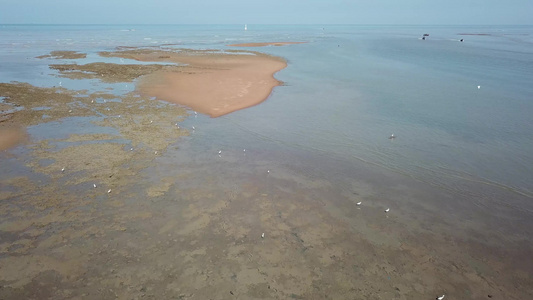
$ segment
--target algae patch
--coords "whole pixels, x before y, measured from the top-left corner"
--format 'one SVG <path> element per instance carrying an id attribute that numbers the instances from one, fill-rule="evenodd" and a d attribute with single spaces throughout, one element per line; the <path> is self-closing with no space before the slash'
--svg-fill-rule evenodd
<path id="1" fill-rule="evenodd" d="M 80 53 L 76 51 L 53 51 L 49 54 L 35 57 L 41 59 L 47 58 L 58 59 L 81 59 L 86 58 L 87 55 L 84 53 Z"/>
<path id="2" fill-rule="evenodd" d="M 141 76 L 149 74 L 157 71 L 175 68 L 175 66 L 170 66 L 154 64 L 145 65 L 135 64 L 118 64 L 98 62 L 96 63 L 91 63 L 82 65 L 76 64 L 53 64 L 49 66 L 52 69 L 56 70 L 61 74 L 58 76 L 73 79 L 99 79 L 105 82 L 111 83 L 120 82 L 129 82 Z"/>

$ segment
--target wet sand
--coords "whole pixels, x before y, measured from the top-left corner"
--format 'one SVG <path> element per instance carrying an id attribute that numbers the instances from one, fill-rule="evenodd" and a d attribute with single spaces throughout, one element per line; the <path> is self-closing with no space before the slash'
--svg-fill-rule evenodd
<path id="1" fill-rule="evenodd" d="M 431 299 L 446 293 L 446 299 L 528 299 L 532 297 L 531 250 L 526 243 L 512 241 L 513 247 L 508 247 L 497 233 L 484 236 L 470 217 L 457 222 L 452 216 L 456 208 L 446 207 L 449 195 L 400 175 L 370 171 L 363 165 L 295 152 L 271 153 L 257 145 L 244 151 L 228 145 L 218 157 L 218 144 L 199 150 L 194 147 L 196 135 L 210 129 L 204 124 L 192 132 L 184 107 L 140 95 L 136 92 L 116 95 L 105 90 L 96 92 L 37 87 L 21 83 L 1 83 L 0 94 L 8 105 L 24 107 L 9 116 L 9 126 L 32 127 L 33 135 L 24 149 L 0 152 L 0 299 L 388 299 Z M 99 78 L 103 82 L 131 82 L 133 75 L 152 71 L 135 65 L 119 68 L 117 64 L 98 65 L 89 79 Z M 440 204 L 438 213 L 424 206 L 428 199 Z"/>
<path id="2" fill-rule="evenodd" d="M 190 51 L 169 52 L 159 51 L 124 51 L 103 54 L 110 56 L 115 56 L 143 61 L 171 62 L 181 64 L 180 68 L 169 69 L 153 72 L 141 78 L 136 85 L 142 95 L 152 96 L 189 107 L 196 111 L 214 117 L 218 117 L 242 109 L 256 105 L 266 100 L 271 93 L 273 88 L 281 84 L 273 75 L 288 65 L 283 59 L 255 52 L 242 52 L 236 51 L 230 52 L 190 50 Z"/>

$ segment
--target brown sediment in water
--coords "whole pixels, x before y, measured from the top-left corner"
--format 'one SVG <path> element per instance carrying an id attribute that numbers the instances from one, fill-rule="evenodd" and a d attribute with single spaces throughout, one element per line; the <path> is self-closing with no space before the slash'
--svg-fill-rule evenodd
<path id="1" fill-rule="evenodd" d="M 308 43 L 306 42 L 259 42 L 255 43 L 249 43 L 231 44 L 226 46 L 237 47 L 256 47 L 275 46 L 283 46 L 295 44 L 299 44 Z"/>
<path id="2" fill-rule="evenodd" d="M 0 83 L 0 96 L 5 98 L 1 108 L 9 112 L 0 117 L 0 147 L 7 148 L 23 141 L 25 137 L 23 128 L 51 122 L 59 122 L 68 117 L 93 117 L 92 125 L 94 129 L 100 128 L 114 128 L 118 134 L 105 134 L 88 132 L 84 134 L 70 134 L 68 138 L 56 139 L 46 139 L 29 145 L 33 159 L 27 160 L 26 165 L 36 172 L 48 175 L 54 178 L 65 178 L 69 184 L 77 184 L 89 181 L 104 182 L 111 186 L 121 186 L 125 184 L 124 179 L 133 176 L 154 158 L 161 154 L 181 136 L 189 134 L 186 130 L 177 128 L 174 123 L 182 121 L 186 114 L 185 109 L 166 102 L 151 100 L 132 92 L 118 96 L 102 92 L 73 91 L 62 88 L 48 88 L 36 87 L 26 83 Z M 51 163 L 42 165 L 41 161 L 51 161 Z M 66 168 L 66 172 L 61 172 L 61 168 Z M 76 173 L 81 176 L 71 176 Z M 157 151 L 158 155 L 153 154 Z"/>
<path id="3" fill-rule="evenodd" d="M 235 111 L 256 105 L 267 99 L 274 87 L 281 85 L 280 81 L 276 80 L 273 75 L 287 66 L 286 61 L 280 58 L 255 52 L 241 51 L 224 52 L 211 50 L 183 50 L 175 52 L 155 50 L 128 50 L 130 51 L 106 52 L 101 53 L 102 56 L 113 56 L 145 61 L 168 62 L 176 63 L 181 65 L 161 69 L 150 73 L 140 79 L 137 84 L 137 88 L 143 95 L 154 96 L 160 99 L 184 105 L 215 118 Z"/>
<path id="4" fill-rule="evenodd" d="M 0 123 L 0 151 L 2 151 L 8 149 L 17 145 L 27 140 L 27 134 L 23 129 L 19 128 L 2 128 L 1 125 L 1 121 Z"/>

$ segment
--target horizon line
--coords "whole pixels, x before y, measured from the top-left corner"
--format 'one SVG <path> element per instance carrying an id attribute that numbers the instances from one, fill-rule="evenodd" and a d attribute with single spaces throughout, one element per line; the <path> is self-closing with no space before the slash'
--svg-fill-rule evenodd
<path id="1" fill-rule="evenodd" d="M 280 26 L 284 25 L 287 26 L 303 26 L 301 25 L 310 26 L 533 26 L 533 24 L 406 24 L 378 23 L 299 23 L 0 23 L 0 26 L 11 25 L 32 25 L 36 26 L 40 25 L 61 26 L 132 26 L 130 25 L 139 26 L 181 26 L 185 25 L 190 26 L 190 25 L 203 26 L 218 26 L 222 25 L 227 26 L 240 26 L 244 24 L 251 25 L 266 25 L 273 26 L 271 25 Z"/>

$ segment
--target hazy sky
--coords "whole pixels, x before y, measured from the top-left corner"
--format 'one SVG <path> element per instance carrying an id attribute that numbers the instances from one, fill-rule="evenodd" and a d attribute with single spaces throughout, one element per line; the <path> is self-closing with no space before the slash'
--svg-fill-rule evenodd
<path id="1" fill-rule="evenodd" d="M 533 24 L 533 0 L 265 0 L 261 1 L 253 0 L 115 0 L 0 0 L 0 24 L 36 23 L 41 24 L 242 24 L 246 23 L 251 24 L 446 24 L 455 25 L 486 24 L 490 25 L 513 24 Z"/>

